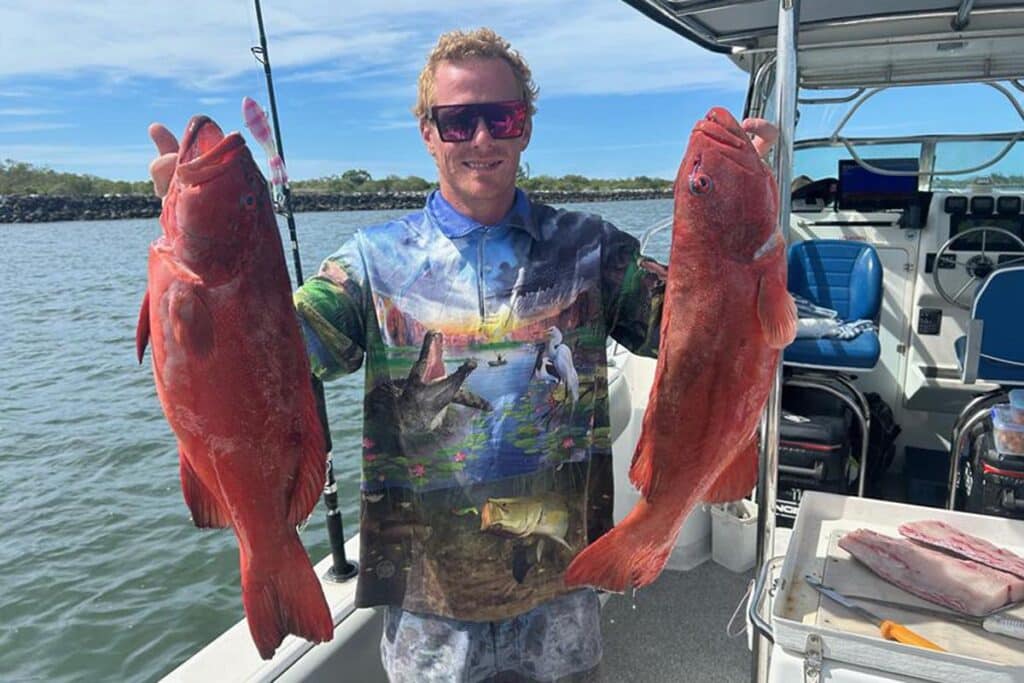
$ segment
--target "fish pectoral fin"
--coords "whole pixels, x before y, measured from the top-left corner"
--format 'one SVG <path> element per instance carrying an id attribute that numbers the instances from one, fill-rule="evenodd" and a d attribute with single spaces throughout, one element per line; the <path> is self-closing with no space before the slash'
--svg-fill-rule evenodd
<path id="1" fill-rule="evenodd" d="M 323 435 L 323 430 L 314 400 L 310 400 L 294 440 L 301 451 L 301 456 L 297 466 L 289 502 L 288 522 L 293 525 L 298 525 L 304 522 L 312 512 L 326 483 L 326 442 Z"/>
<path id="2" fill-rule="evenodd" d="M 759 283 L 757 306 L 758 315 L 764 335 L 770 347 L 780 349 L 790 344 L 796 337 L 797 323 L 797 314 L 794 300 L 787 290 L 784 272 L 773 272 L 762 276 Z"/>
<path id="3" fill-rule="evenodd" d="M 168 310 L 172 333 L 177 343 L 190 353 L 200 357 L 208 355 L 215 346 L 213 316 L 209 310 L 198 289 L 190 285 L 180 284 L 168 290 Z"/>
<path id="4" fill-rule="evenodd" d="M 142 363 L 144 353 L 150 337 L 150 304 L 148 289 L 143 298 L 138 319 L 136 334 L 136 348 L 138 363 Z"/>
<path id="5" fill-rule="evenodd" d="M 758 473 L 759 442 L 756 436 L 735 453 L 732 461 L 727 464 L 714 481 L 702 500 L 707 503 L 722 503 L 738 500 L 749 494 L 756 484 Z"/>
<path id="6" fill-rule="evenodd" d="M 195 526 L 201 528 L 223 528 L 231 526 L 231 519 L 218 496 L 211 491 L 200 479 L 192 467 L 183 449 L 179 449 L 180 475 L 183 495 L 192 517 Z"/>
<path id="7" fill-rule="evenodd" d="M 203 284 L 202 278 L 184 263 L 178 256 L 171 245 L 167 243 L 158 243 L 152 247 L 152 252 L 159 258 L 161 263 L 173 274 L 176 279 L 194 285 L 199 285 Z"/>

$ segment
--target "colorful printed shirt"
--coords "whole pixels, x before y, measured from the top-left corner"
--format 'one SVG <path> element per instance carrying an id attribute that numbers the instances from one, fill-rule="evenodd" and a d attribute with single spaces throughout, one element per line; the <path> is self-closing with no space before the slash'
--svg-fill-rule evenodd
<path id="1" fill-rule="evenodd" d="M 612 471 L 609 429 L 606 342 L 609 335 L 637 354 L 656 356 L 665 270 L 639 254 L 638 240 L 594 215 L 565 211 L 532 202 L 519 190 L 512 208 L 499 224 L 484 226 L 458 213 L 435 191 L 422 211 L 358 231 L 295 295 L 315 374 L 326 380 L 356 370 L 366 361 L 361 496 L 359 606 L 386 604 L 417 612 L 475 621 L 506 620 L 566 591 L 561 578 L 573 555 L 612 527 Z"/>

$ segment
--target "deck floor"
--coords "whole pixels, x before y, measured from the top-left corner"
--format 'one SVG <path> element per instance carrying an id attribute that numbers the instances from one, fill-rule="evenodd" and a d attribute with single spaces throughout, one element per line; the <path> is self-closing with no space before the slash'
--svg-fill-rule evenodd
<path id="1" fill-rule="evenodd" d="M 751 680 L 751 654 L 747 647 L 746 635 L 729 639 L 726 630 L 730 617 L 745 593 L 754 571 L 737 574 L 709 560 L 687 572 L 666 571 L 655 583 L 631 596 L 611 596 L 603 609 L 604 656 L 597 679 L 603 683 L 634 681 L 645 683 L 744 683 Z"/>

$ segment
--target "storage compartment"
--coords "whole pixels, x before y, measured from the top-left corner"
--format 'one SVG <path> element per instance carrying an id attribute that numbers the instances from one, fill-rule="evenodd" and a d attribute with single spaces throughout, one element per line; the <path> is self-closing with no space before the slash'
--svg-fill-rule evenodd
<path id="1" fill-rule="evenodd" d="M 1008 404 L 995 405 L 991 410 L 991 414 L 996 448 L 1003 454 L 1014 455 L 1024 455 L 1024 425 L 1014 421 L 1012 406 Z"/>

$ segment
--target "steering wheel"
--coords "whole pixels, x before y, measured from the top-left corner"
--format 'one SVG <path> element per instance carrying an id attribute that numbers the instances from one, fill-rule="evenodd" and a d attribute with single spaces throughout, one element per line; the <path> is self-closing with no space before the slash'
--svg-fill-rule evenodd
<path id="1" fill-rule="evenodd" d="M 932 273 L 935 288 L 945 301 L 963 309 L 969 310 L 977 285 L 1003 264 L 999 264 L 986 251 L 986 244 L 990 232 L 1011 239 L 1024 253 L 1024 240 L 1008 230 L 992 226 L 980 226 L 961 232 L 947 240 L 940 248 L 935 256 Z M 951 260 L 946 258 L 948 253 L 957 242 L 981 233 L 981 251 L 964 261 L 958 255 Z M 943 284 L 939 274 L 944 271 L 957 273 L 961 284 L 951 296 Z M 969 291 L 971 295 L 966 303 L 960 300 L 963 294 Z M 1024 261 L 1024 254 L 1010 262 Z M 954 267 L 948 267 L 949 262 Z"/>

